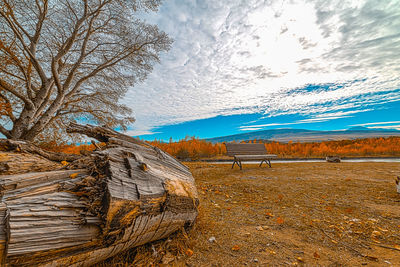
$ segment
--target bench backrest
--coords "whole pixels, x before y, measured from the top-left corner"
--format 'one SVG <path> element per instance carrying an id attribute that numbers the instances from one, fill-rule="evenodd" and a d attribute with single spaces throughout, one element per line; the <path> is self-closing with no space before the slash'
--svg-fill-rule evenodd
<path id="1" fill-rule="evenodd" d="M 264 144 L 256 143 L 236 144 L 238 143 L 226 143 L 227 154 L 228 156 L 241 155 L 260 155 L 268 153 L 265 147 Z"/>

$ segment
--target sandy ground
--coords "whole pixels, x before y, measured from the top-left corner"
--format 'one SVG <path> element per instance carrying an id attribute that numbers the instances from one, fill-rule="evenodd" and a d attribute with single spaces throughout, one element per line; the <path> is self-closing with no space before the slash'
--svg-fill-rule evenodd
<path id="1" fill-rule="evenodd" d="M 400 174 L 400 164 L 393 163 L 273 163 L 272 169 L 255 165 L 244 165 L 242 172 L 236 167 L 232 170 L 229 165 L 215 165 L 204 163 L 187 163 L 196 179 L 201 202 L 199 217 L 191 231 L 177 234 L 169 239 L 145 246 L 113 259 L 101 266 L 158 265 L 195 266 L 329 266 L 400 266 L 400 195 L 396 192 L 394 178 Z"/>

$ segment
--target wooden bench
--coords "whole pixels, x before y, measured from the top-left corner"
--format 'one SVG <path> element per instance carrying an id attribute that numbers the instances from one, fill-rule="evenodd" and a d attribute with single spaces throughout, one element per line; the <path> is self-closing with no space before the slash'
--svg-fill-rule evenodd
<path id="1" fill-rule="evenodd" d="M 232 143 L 226 143 L 227 155 L 234 157 L 234 161 L 232 165 L 232 169 L 236 163 L 242 170 L 242 161 L 255 160 L 261 160 L 260 167 L 264 161 L 271 167 L 270 159 L 278 157 L 273 154 L 268 154 L 264 144 L 257 143 L 259 144 L 253 143 L 240 144 Z"/>

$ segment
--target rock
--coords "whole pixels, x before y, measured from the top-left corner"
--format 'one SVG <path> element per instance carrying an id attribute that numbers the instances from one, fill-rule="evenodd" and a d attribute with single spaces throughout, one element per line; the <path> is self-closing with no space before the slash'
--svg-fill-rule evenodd
<path id="1" fill-rule="evenodd" d="M 334 163 L 340 163 L 341 161 L 340 157 L 336 156 L 327 156 L 326 159 L 327 162 Z"/>
<path id="2" fill-rule="evenodd" d="M 212 243 L 216 242 L 216 238 L 213 236 L 211 237 L 207 240 L 211 243 Z"/>
<path id="3" fill-rule="evenodd" d="M 380 238 L 382 236 L 381 232 L 375 230 L 375 231 L 372 232 L 371 235 L 372 238 Z"/>

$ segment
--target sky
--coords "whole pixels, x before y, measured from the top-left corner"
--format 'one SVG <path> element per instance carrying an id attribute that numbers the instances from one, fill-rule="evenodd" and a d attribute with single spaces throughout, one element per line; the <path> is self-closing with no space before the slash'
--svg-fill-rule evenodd
<path id="1" fill-rule="evenodd" d="M 324 130 L 340 130 L 358 126 L 373 128 L 400 129 L 400 0 L 355 1 L 333 0 L 310 1 L 204 0 L 169 0 L 163 2 L 157 13 L 149 13 L 142 16 L 146 21 L 157 26 L 175 40 L 171 50 L 161 55 L 160 64 L 155 65 L 153 71 L 144 82 L 131 88 L 122 102 L 129 105 L 134 111 L 136 122 L 128 129 L 128 134 L 150 140 L 158 139 L 167 140 L 171 137 L 176 140 L 189 136 L 204 138 L 278 128 L 294 128 Z"/>

